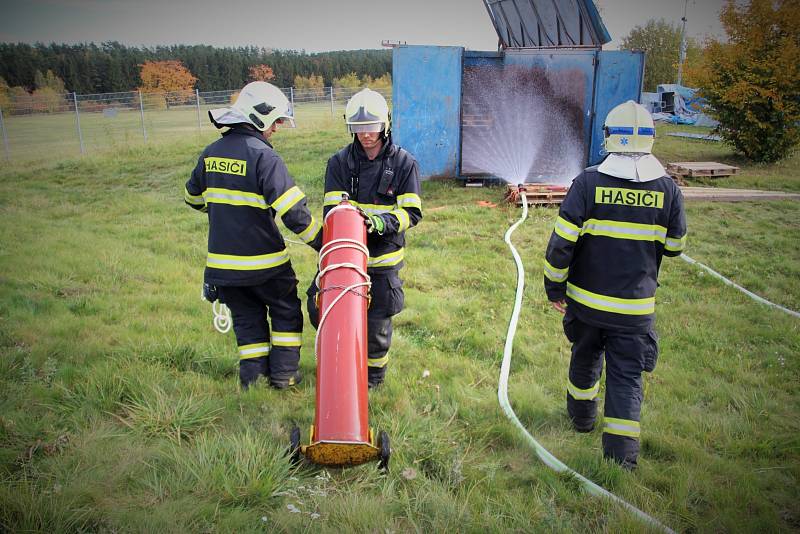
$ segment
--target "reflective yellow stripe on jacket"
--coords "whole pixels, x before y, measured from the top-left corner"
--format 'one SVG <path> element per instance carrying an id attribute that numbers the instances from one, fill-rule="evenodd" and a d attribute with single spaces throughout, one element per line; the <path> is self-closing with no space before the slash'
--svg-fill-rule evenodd
<path id="1" fill-rule="evenodd" d="M 576 242 L 580 234 L 580 228 L 574 224 L 558 215 L 554 228 L 556 234 L 565 239 L 572 242 Z"/>
<path id="2" fill-rule="evenodd" d="M 665 248 L 666 250 L 674 252 L 681 252 L 685 247 L 687 236 L 685 235 L 679 238 L 666 237 Z"/>
<path id="3" fill-rule="evenodd" d="M 589 219 L 584 222 L 580 232 L 581 235 L 588 234 L 613 238 L 646 241 L 654 241 L 665 242 L 667 229 L 663 226 L 659 225 L 634 223 L 610 220 Z"/>
<path id="4" fill-rule="evenodd" d="M 224 204 L 236 206 L 246 206 L 261 209 L 267 209 L 268 205 L 263 196 L 256 193 L 220 188 L 208 188 L 203 194 L 206 203 Z"/>
<path id="5" fill-rule="evenodd" d="M 191 195 L 188 191 L 188 189 L 184 188 L 184 200 L 189 204 L 195 206 L 204 206 L 206 202 L 202 194 L 198 195 Z"/>
<path id="6" fill-rule="evenodd" d="M 567 282 L 567 296 L 587 307 L 603 311 L 618 313 L 628 315 L 645 315 L 655 313 L 655 297 L 635 299 L 627 299 L 603 295 L 585 290 L 577 286 L 570 282 Z"/>
<path id="7" fill-rule="evenodd" d="M 396 265 L 403 261 L 404 255 L 404 249 L 402 248 L 378 257 L 368 257 L 368 267 L 387 267 Z"/>
<path id="8" fill-rule="evenodd" d="M 321 229 L 321 226 L 312 215 L 311 222 L 307 228 L 297 235 L 305 243 L 309 243 L 314 240 Z"/>
<path id="9" fill-rule="evenodd" d="M 281 216 L 287 212 L 293 206 L 306 196 L 304 194 L 297 186 L 293 186 L 281 195 L 272 205 L 278 216 Z"/>
<path id="10" fill-rule="evenodd" d="M 325 193 L 324 200 L 324 206 L 333 206 L 338 205 L 341 201 L 343 195 L 347 193 L 344 191 L 330 191 Z"/>
<path id="11" fill-rule="evenodd" d="M 276 267 L 289 261 L 289 257 L 286 249 L 278 252 L 267 254 L 251 256 L 228 255 L 208 252 L 207 266 L 212 268 L 232 270 L 258 270 Z"/>
<path id="12" fill-rule="evenodd" d="M 544 262 L 544 275 L 550 280 L 554 282 L 559 283 L 563 282 L 567 279 L 569 267 L 563 268 L 557 268 L 553 266 L 545 259 Z"/>
<path id="13" fill-rule="evenodd" d="M 405 193 L 397 196 L 397 206 L 403 208 L 416 208 L 421 210 L 421 199 L 417 194 L 413 193 Z"/>

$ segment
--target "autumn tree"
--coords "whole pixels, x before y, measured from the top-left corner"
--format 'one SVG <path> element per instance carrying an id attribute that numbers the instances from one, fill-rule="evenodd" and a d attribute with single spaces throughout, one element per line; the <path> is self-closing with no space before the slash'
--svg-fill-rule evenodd
<path id="1" fill-rule="evenodd" d="M 0 77 L 0 109 L 4 109 L 7 110 L 10 106 L 11 102 L 10 91 L 11 89 L 6 81 L 3 77 Z"/>
<path id="2" fill-rule="evenodd" d="M 333 78 L 333 86 L 336 88 L 360 88 L 362 85 L 362 81 L 360 77 L 355 72 L 351 72 L 347 74 L 337 78 Z"/>
<path id="3" fill-rule="evenodd" d="M 32 99 L 34 110 L 42 112 L 51 112 L 61 111 L 67 104 L 65 97 L 66 92 L 64 82 L 56 75 L 51 70 L 47 70 L 44 75 L 37 70 L 34 76 L 34 83 L 36 87 L 32 94 Z"/>
<path id="4" fill-rule="evenodd" d="M 727 35 L 727 42 L 709 41 L 704 58 L 704 67 L 699 74 L 701 96 L 706 98 L 711 108 L 710 114 L 720 122 L 717 130 L 724 139 L 749 159 L 761 162 L 774 162 L 786 156 L 800 143 L 800 32 L 800 3 L 795 0 L 751 0 L 744 6 L 732 0 L 727 0 L 720 14 L 720 19 Z"/>
<path id="5" fill-rule="evenodd" d="M 249 67 L 249 81 L 264 81 L 269 82 L 275 79 L 275 75 L 272 68 L 265 64 L 252 65 L 254 66 Z"/>
<path id="6" fill-rule="evenodd" d="M 312 74 L 308 76 L 304 76 L 296 75 L 294 79 L 294 85 L 295 89 L 309 95 L 321 97 L 325 94 L 324 89 L 324 81 L 322 76 Z"/>
<path id="7" fill-rule="evenodd" d="M 676 82 L 677 78 L 678 65 L 680 60 L 681 30 L 678 26 L 668 23 L 663 19 L 657 20 L 651 19 L 643 26 L 635 26 L 623 40 L 620 48 L 627 50 L 644 50 L 646 55 L 643 90 L 655 93 L 659 84 L 672 83 Z M 687 37 L 687 52 L 684 66 L 695 64 L 701 56 L 702 49 L 694 39 Z"/>
<path id="8" fill-rule="evenodd" d="M 162 107 L 162 100 L 167 107 L 171 104 L 185 103 L 193 98 L 193 90 L 197 79 L 180 61 L 172 60 L 164 61 L 147 61 L 141 65 L 140 76 L 142 83 L 140 90 L 151 95 L 149 99 L 150 103 L 158 107 Z"/>

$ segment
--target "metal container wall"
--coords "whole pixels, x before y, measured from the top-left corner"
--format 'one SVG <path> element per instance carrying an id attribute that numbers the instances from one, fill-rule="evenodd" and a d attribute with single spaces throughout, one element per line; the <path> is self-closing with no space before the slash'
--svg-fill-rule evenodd
<path id="1" fill-rule="evenodd" d="M 469 135 L 475 134 L 490 142 L 494 136 L 479 129 L 486 126 L 498 115 L 485 105 L 475 106 L 475 85 L 471 88 L 465 84 L 476 71 L 528 70 L 532 81 L 528 89 L 531 94 L 550 90 L 549 99 L 567 104 L 564 120 L 572 133 L 567 134 L 568 139 L 578 135 L 581 155 L 574 166 L 582 168 L 602 161 L 603 122 L 609 110 L 627 100 L 639 101 L 644 67 L 644 52 L 602 50 L 590 48 L 507 49 L 500 52 L 466 51 L 462 48 L 402 45 L 393 50 L 393 134 L 396 142 L 411 152 L 417 159 L 422 180 L 440 176 L 463 178 L 482 175 L 463 147 L 470 145 Z M 542 159 L 533 164 L 529 175 L 545 175 L 562 161 L 559 150 L 542 152 Z M 552 132 L 537 129 L 543 140 L 553 139 Z M 536 121 L 531 119 L 531 128 L 538 129 Z M 492 83 L 486 83 L 485 89 L 491 91 Z M 514 147 L 497 146 L 500 151 Z M 487 80 L 493 80 L 491 74 L 485 74 Z M 511 113 L 516 109 L 512 103 Z"/>
<path id="2" fill-rule="evenodd" d="M 363 286 L 347 292 L 334 306 L 322 325 L 319 334 L 317 353 L 316 409 L 313 441 L 359 443 L 369 443 L 367 369 L 367 324 L 368 288 Z M 365 274 L 367 269 L 367 255 L 353 247 L 343 247 L 335 240 L 352 240 L 366 246 L 366 228 L 362 217 L 352 205 L 344 202 L 328 212 L 324 223 L 321 273 L 329 266 L 339 264 L 354 264 Z M 321 319 L 344 288 L 366 281 L 363 275 L 353 268 L 338 268 L 321 275 L 318 307 Z"/>

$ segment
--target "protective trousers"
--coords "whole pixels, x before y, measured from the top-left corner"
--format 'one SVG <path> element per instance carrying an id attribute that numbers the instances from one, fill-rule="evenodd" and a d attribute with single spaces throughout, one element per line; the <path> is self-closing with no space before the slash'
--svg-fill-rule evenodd
<path id="1" fill-rule="evenodd" d="M 388 362 L 388 352 L 391 345 L 392 333 L 392 317 L 402 311 L 404 304 L 404 295 L 401 281 L 396 271 L 382 272 L 369 272 L 372 284 L 370 304 L 367 315 L 367 324 L 368 380 L 371 387 L 375 387 L 383 382 Z M 310 323 L 316 328 L 318 327 L 319 315 L 316 302 L 316 296 L 319 290 L 314 282 L 307 291 L 308 298 L 307 305 Z"/>
<path id="2" fill-rule="evenodd" d="M 300 300 L 297 295 L 297 281 L 294 270 L 290 267 L 261 285 L 240 287 L 232 286 L 219 287 L 220 299 L 230 308 L 239 351 L 241 383 L 245 388 L 260 376 L 268 377 L 272 385 L 289 380 L 298 371 L 303 323 Z"/>
<path id="3" fill-rule="evenodd" d="M 604 353 L 606 366 L 606 387 L 602 441 L 604 457 L 613 459 L 627 469 L 635 469 L 638 460 L 640 428 L 640 410 L 643 397 L 641 371 L 652 371 L 655 367 L 658 351 L 656 334 L 652 331 L 644 333 L 632 333 L 596 327 L 582 322 L 568 311 L 564 318 L 564 331 L 568 339 L 573 344 L 567 389 L 567 411 L 576 429 L 580 431 L 588 431 L 593 428 L 597 412 L 599 381 L 602 373 Z"/>

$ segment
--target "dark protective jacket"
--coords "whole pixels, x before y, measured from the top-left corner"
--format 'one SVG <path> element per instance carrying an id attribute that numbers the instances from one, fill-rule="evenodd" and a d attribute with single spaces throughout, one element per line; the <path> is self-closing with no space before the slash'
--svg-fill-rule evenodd
<path id="1" fill-rule="evenodd" d="M 208 250 L 205 277 L 206 283 L 223 286 L 247 286 L 260 284 L 289 265 L 289 256 L 275 220 L 279 215 L 286 226 L 314 249 L 319 250 L 321 246 L 321 226 L 309 212 L 304 195 L 291 178 L 285 164 L 259 132 L 242 127 L 235 127 L 222 134 L 221 138 L 204 149 L 185 187 L 185 202 L 194 208 L 207 213 L 209 221 Z"/>
<path id="2" fill-rule="evenodd" d="M 405 231 L 418 223 L 422 216 L 419 175 L 417 164 L 412 155 L 392 142 L 389 135 L 375 160 L 369 161 L 358 139 L 331 157 L 328 161 L 325 180 L 324 215 L 340 202 L 344 192 L 349 196 L 351 202 L 369 215 L 378 215 L 384 221 L 384 232 L 380 235 L 374 233 L 368 234 L 367 245 L 369 250 L 368 271 L 373 275 L 399 270 L 404 264 Z"/>
<path id="3" fill-rule="evenodd" d="M 547 248 L 544 266 L 544 284 L 549 301 L 566 300 L 570 311 L 582 321 L 594 326 L 633 332 L 650 331 L 654 317 L 658 273 L 663 255 L 678 256 L 684 248 L 686 239 L 686 221 L 681 191 L 669 176 L 646 182 L 634 182 L 602 174 L 595 166 L 587 169 L 575 179 L 561 207 Z"/>

